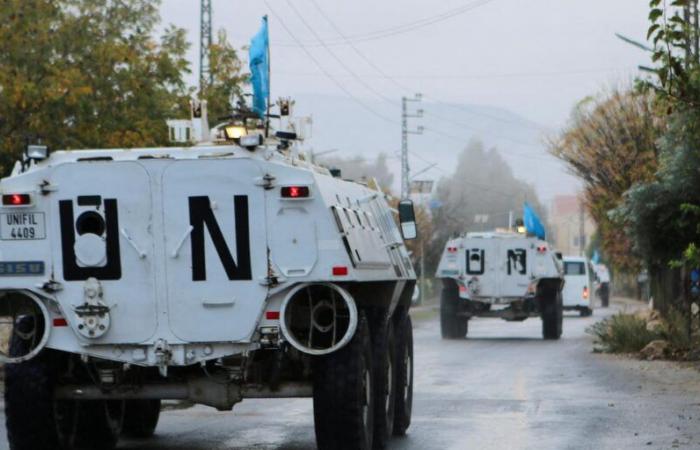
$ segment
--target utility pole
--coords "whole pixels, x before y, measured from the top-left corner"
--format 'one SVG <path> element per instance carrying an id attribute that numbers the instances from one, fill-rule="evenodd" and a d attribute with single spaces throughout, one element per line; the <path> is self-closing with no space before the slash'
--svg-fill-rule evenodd
<path id="1" fill-rule="evenodd" d="M 200 93 L 201 93 L 205 85 L 211 85 L 213 81 L 213 76 L 210 70 L 210 50 L 212 43 L 212 0 L 201 0 L 200 9 L 200 62 L 199 71 Z"/>
<path id="2" fill-rule="evenodd" d="M 423 130 L 423 126 L 418 126 L 416 130 L 408 130 L 408 118 L 419 118 L 423 116 L 423 110 L 419 109 L 413 114 L 409 114 L 408 109 L 408 102 L 420 102 L 422 99 L 422 94 L 418 93 L 412 98 L 402 97 L 402 137 L 401 160 L 401 172 L 402 176 L 401 183 L 401 198 L 404 199 L 409 198 L 410 194 L 410 170 L 408 156 L 408 134 L 422 134 Z"/>

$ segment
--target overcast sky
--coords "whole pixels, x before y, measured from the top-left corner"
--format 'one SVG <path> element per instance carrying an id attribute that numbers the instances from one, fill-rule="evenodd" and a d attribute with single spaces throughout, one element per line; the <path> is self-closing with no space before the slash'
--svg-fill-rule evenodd
<path id="1" fill-rule="evenodd" d="M 262 15 L 269 14 L 273 69 L 273 95 L 292 95 L 309 92 L 348 96 L 348 92 L 361 99 L 379 98 L 365 84 L 389 97 L 400 97 L 403 93 L 396 83 L 441 100 L 498 106 L 511 110 L 546 126 L 554 127 L 563 124 L 575 102 L 607 85 L 631 80 L 638 64 L 647 63 L 647 55 L 614 37 L 615 31 L 642 40 L 647 32 L 647 0 L 268 0 L 271 11 L 263 0 L 213 0 L 214 29 L 225 29 L 236 46 L 244 46 L 257 29 Z M 163 0 L 162 16 L 165 23 L 173 23 L 189 30 L 193 61 L 198 59 L 199 0 Z M 280 18 L 325 70 L 343 85 L 347 93 L 326 77 L 280 22 Z M 404 31 L 404 26 L 435 17 L 434 23 L 387 36 L 389 30 Z M 355 43 L 355 49 L 347 45 L 337 30 L 347 37 L 381 37 Z M 323 48 L 294 10 L 299 12 L 320 38 L 329 44 L 329 49 Z M 381 74 L 392 76 L 395 82 L 386 80 Z M 349 73 L 348 66 L 362 81 Z"/>
<path id="2" fill-rule="evenodd" d="M 424 136 L 411 138 L 413 170 L 435 162 L 439 164 L 423 176 L 436 179 L 451 171 L 457 154 L 471 138 L 482 138 L 488 146 L 497 146 L 502 154 L 519 153 L 517 157 L 506 158 L 518 177 L 534 184 L 542 200 L 548 203 L 555 195 L 573 193 L 580 189 L 578 181 L 565 173 L 565 168 L 545 152 L 544 139 L 565 124 L 575 103 L 610 86 L 628 83 L 637 75 L 637 65 L 650 63 L 646 53 L 615 38 L 615 32 L 643 42 L 647 29 L 648 0 L 221 0 L 213 0 L 214 30 L 225 29 L 236 48 L 246 46 L 259 28 L 262 15 L 269 15 L 272 63 L 272 95 L 302 99 L 297 109 L 314 115 L 314 136 L 308 144 L 317 151 L 335 147 L 346 156 L 359 152 L 368 157 L 383 151 L 396 159 L 391 169 L 399 173 L 396 153 L 400 147 L 400 97 L 417 91 L 425 94 L 426 126 L 448 132 L 451 136 L 430 131 Z M 193 66 L 192 84 L 197 80 L 199 41 L 199 0 L 162 0 L 163 26 L 171 23 L 187 29 L 192 46 L 190 54 Z M 325 96 L 346 97 L 347 101 L 334 101 L 346 114 L 334 114 Z M 354 124 L 364 130 L 366 139 L 349 139 L 348 130 Z M 463 103 L 466 111 L 451 113 L 438 102 Z M 513 136 L 529 130 L 531 136 Z M 438 115 L 429 117 L 431 105 Z M 240 53 L 247 63 L 247 52 Z"/>

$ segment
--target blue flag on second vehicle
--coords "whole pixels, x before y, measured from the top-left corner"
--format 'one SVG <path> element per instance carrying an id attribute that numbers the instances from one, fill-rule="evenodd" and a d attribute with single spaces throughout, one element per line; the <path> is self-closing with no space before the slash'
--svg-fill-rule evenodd
<path id="1" fill-rule="evenodd" d="M 268 23 L 267 16 L 263 16 L 261 27 L 257 34 L 251 39 L 249 53 L 251 77 L 251 82 L 253 89 L 253 111 L 257 113 L 261 118 L 265 117 L 270 94 L 269 65 L 269 46 Z"/>
<path id="2" fill-rule="evenodd" d="M 532 209 L 528 203 L 524 203 L 523 209 L 524 213 L 523 221 L 527 232 L 535 235 L 540 239 L 544 240 L 546 235 L 544 227 L 535 211 Z"/>

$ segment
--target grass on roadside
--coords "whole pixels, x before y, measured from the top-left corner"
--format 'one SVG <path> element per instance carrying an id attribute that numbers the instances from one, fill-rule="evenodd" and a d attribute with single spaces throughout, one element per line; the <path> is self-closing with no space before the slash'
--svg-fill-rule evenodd
<path id="1" fill-rule="evenodd" d="M 666 356 L 675 359 L 687 359 L 688 352 L 691 347 L 691 343 L 687 333 L 686 320 L 682 314 L 672 309 L 662 320 L 658 315 L 650 314 L 631 314 L 619 313 L 592 325 L 586 331 L 594 337 L 594 351 L 608 353 L 619 353 L 634 354 L 638 353 L 653 341 L 662 340 L 667 345 Z"/>
<path id="2" fill-rule="evenodd" d="M 609 353 L 636 353 L 640 351 L 652 341 L 660 338 L 660 335 L 655 331 L 651 331 L 647 329 L 647 320 L 636 315 L 619 313 L 591 326 L 585 331 L 594 336 L 594 351 Z"/>

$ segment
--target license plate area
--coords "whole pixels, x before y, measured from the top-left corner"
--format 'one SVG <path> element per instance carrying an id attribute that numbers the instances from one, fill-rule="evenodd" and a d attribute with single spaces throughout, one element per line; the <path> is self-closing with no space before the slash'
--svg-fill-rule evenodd
<path id="1" fill-rule="evenodd" d="M 45 214 L 42 212 L 18 212 L 8 213 L 0 213 L 0 240 L 41 240 L 46 238 Z"/>

